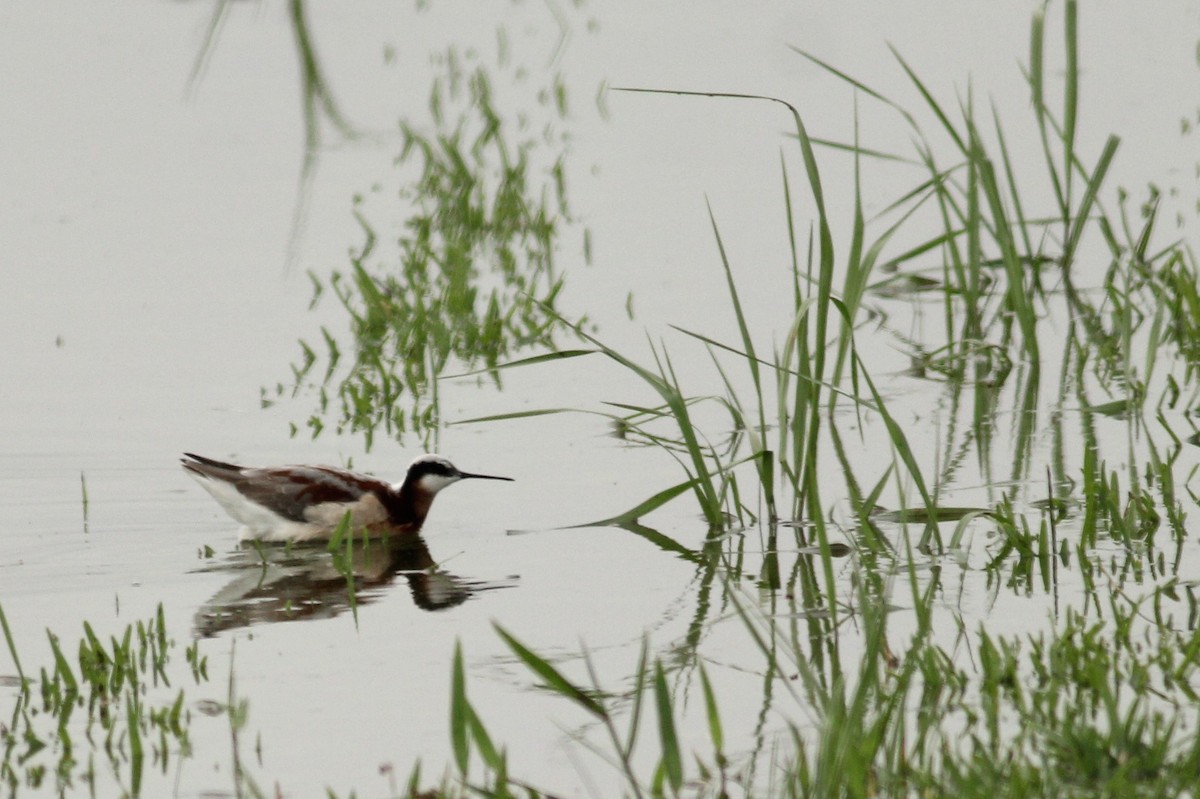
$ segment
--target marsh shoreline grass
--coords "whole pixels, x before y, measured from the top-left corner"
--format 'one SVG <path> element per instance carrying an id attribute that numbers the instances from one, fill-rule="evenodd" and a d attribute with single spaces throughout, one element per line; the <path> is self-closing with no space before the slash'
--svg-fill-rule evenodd
<path id="1" fill-rule="evenodd" d="M 1133 222 L 1123 190 L 1113 211 L 1105 181 L 1121 142 L 1110 135 L 1090 163 L 1079 146 L 1078 4 L 1063 4 L 1064 63 L 1060 107 L 1052 111 L 1044 7 L 1033 15 L 1026 75 L 1054 209 L 1034 217 L 998 113 L 980 117 L 971 90 L 948 112 L 897 51 L 894 56 L 954 149 L 952 166 L 944 167 L 914 113 L 812 54 L 792 48 L 868 98 L 894 108 L 910 130 L 925 177 L 886 211 L 899 218 L 870 241 L 859 184 L 862 162 L 887 156 L 859 145 L 810 139 L 798 110 L 776 97 L 655 89 L 629 90 L 713 102 L 770 102 L 787 108 L 815 209 L 807 243 L 796 232 L 788 170 L 782 172 L 792 252 L 795 317 L 770 358 L 759 355 L 716 218 L 710 219 L 737 325 L 737 344 L 683 329 L 713 360 L 721 389 L 696 395 L 682 387 L 666 344 L 652 345 L 650 367 L 573 324 L 591 352 L 617 362 L 658 393 L 664 405 L 613 416 L 641 441 L 673 455 L 687 479 L 638 506 L 643 513 L 690 490 L 710 526 L 706 542 L 726 541 L 733 520 L 765 527 L 764 585 L 787 596 L 802 624 L 781 622 L 774 601 L 744 595 L 736 546 L 705 547 L 724 601 L 733 605 L 762 661 L 763 678 L 816 716 L 809 727 L 790 722 L 765 784 L 729 771 L 728 741 L 695 640 L 669 662 L 643 654 L 625 694 L 634 727 L 644 700 L 658 710 L 657 769 L 634 776 L 624 769 L 627 795 L 728 795 L 731 783 L 750 796 L 1195 796 L 1200 774 L 1196 708 L 1200 635 L 1194 586 L 1177 573 L 1188 528 L 1176 470 L 1182 444 L 1169 419 L 1196 406 L 1196 266 L 1181 244 L 1155 245 L 1159 199 L 1153 191 Z M 857 350 L 856 334 L 865 298 L 898 279 L 875 280 L 880 266 L 921 275 L 923 261 L 940 256 L 941 274 L 916 285 L 941 292 L 942 342 L 912 342 L 922 367 L 942 379 L 953 408 L 966 401 L 973 417 L 958 444 L 946 443 L 946 470 L 926 473 Z M 940 559 L 969 556 L 972 540 L 986 534 L 993 540 L 985 570 L 995 588 L 1053 597 L 1052 610 L 1026 634 L 999 634 L 944 607 Z M 988 474 L 1001 390 L 1015 402 L 1012 469 L 989 480 L 1011 486 L 988 506 L 953 508 L 939 499 L 955 468 L 972 448 Z M 452 713 L 462 785 L 490 796 L 533 792 L 507 780 L 510 768 L 476 718 Z M 850 241 L 836 254 L 815 152 L 821 145 L 852 154 L 856 168 Z M 852 509 L 853 569 L 834 574 L 832 541 L 818 474 L 825 435 L 837 456 Z M 713 752 L 685 764 L 678 751 L 674 706 L 688 695 L 667 690 L 665 675 L 700 671 Z M 892 462 L 864 483 L 848 456 L 837 410 L 844 405 L 855 419 L 876 418 L 887 432 Z M 504 632 L 501 636 L 542 685 L 611 725 L 614 711 L 588 698 L 607 695 L 592 671 L 590 685 L 572 681 Z M 932 208 L 942 230 L 899 254 L 885 255 L 892 237 L 924 208 Z M 696 402 L 718 402 L 734 421 L 733 446 L 718 448 L 719 435 L 697 427 Z M 1124 422 L 1122 466 L 1108 466 L 1096 424 L 1105 418 Z M 1053 447 L 1043 480 L 1033 454 L 1038 418 L 1047 418 Z M 1080 258 L 1110 260 L 1100 286 L 1080 286 Z M 790 531 L 798 556 L 786 580 L 779 580 L 779 534 Z M 1086 445 L 1081 457 L 1065 452 L 1063 422 L 1077 419 Z M 1066 314 L 1068 334 L 1048 348 L 1046 318 Z M 750 398 L 740 395 L 722 357 L 745 369 Z M 468 781 L 468 750 L 474 740 L 486 776 Z M 1145 429 L 1150 414 L 1171 442 L 1161 453 Z M 933 626 L 948 619 L 957 626 L 956 644 L 948 649 Z M 901 505 L 888 516 L 875 507 L 891 483 Z M 1063 359 L 1056 388 L 1045 385 L 1050 353 Z M 912 619 L 889 636 L 898 600 Z M 616 761 L 628 764 L 631 749 L 610 735 Z M 478 422 L 561 411 L 548 409 L 472 420 Z M 1062 596 L 1059 583 L 1068 577 L 1082 589 Z M 1041 407 L 1047 387 L 1058 400 L 1049 413 Z M 454 702 L 461 708 L 466 687 L 456 683 Z"/>

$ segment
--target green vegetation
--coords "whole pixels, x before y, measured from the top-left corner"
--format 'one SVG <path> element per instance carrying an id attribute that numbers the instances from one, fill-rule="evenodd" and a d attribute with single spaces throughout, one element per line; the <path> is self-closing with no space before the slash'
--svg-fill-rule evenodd
<path id="1" fill-rule="evenodd" d="M 1119 592 L 1111 596 L 1104 620 L 1070 608 L 1049 631 L 1025 636 L 995 636 L 980 628 L 973 643 L 974 666 L 968 670 L 955 665 L 955 655 L 934 643 L 926 621 L 901 659 L 887 647 L 885 611 L 865 596 L 861 608 L 865 647 L 855 668 L 832 680 L 814 661 L 801 636 L 739 604 L 737 609 L 763 658 L 765 677 L 818 715 L 813 728 L 789 724 L 791 749 L 776 753 L 770 788 L 754 784 L 748 770 L 734 768 L 725 743 L 725 728 L 706 668 L 698 666 L 709 751 L 684 753 L 676 731 L 677 701 L 658 659 L 651 666 L 644 646 L 628 691 L 614 694 L 602 689 L 584 650 L 591 686 L 577 685 L 502 629 L 497 632 L 544 687 L 600 721 L 611 743 L 611 760 L 625 776 L 627 796 L 728 795 L 732 784 L 755 794 L 803 797 L 851 796 L 1151 797 L 1191 795 L 1200 761 L 1196 732 L 1179 718 L 1194 711 L 1200 631 L 1176 632 L 1163 623 L 1150 630 L 1138 619 L 1172 590 L 1167 587 L 1136 603 Z M 456 652 L 451 707 L 452 734 L 461 784 L 474 793 L 492 796 L 539 796 L 536 790 L 511 776 L 505 752 L 495 744 L 467 698 L 461 652 Z M 659 754 L 654 771 L 637 776 L 630 765 L 639 742 Z M 644 703 L 652 703 L 658 735 L 649 745 L 639 734 Z M 927 620 L 937 599 L 929 592 L 915 611 Z M 623 718 L 628 728 L 623 736 L 616 729 Z"/>
<path id="2" fill-rule="evenodd" d="M 174 642 L 168 639 L 161 604 L 155 617 L 126 626 L 124 633 L 105 644 L 85 621 L 74 664 L 56 634 L 47 630 L 54 666 L 40 668 L 35 676 L 24 671 L 6 616 L 0 607 L 0 626 L 18 675 L 12 714 L 7 722 L 0 722 L 0 744 L 3 748 L 0 781 L 10 796 L 18 796 L 23 788 L 53 787 L 60 796 L 81 785 L 95 795 L 99 769 L 105 766 L 124 795 L 139 796 L 148 768 L 165 775 L 174 758 L 186 758 L 192 753 L 188 734 L 191 712 L 185 707 L 185 692 L 181 687 L 171 699 L 167 668 Z M 194 644 L 186 650 L 186 661 L 195 684 L 207 682 L 207 660 Z"/>
<path id="3" fill-rule="evenodd" d="M 314 304 L 330 289 L 350 316 L 353 347 L 351 363 L 345 367 L 337 335 L 322 328 L 323 348 L 301 341 L 302 362 L 293 366 L 292 394 L 309 389 L 318 395 L 318 409 L 305 423 L 314 437 L 321 433 L 331 412 L 338 432 L 363 433 L 369 448 L 377 431 L 396 438 L 412 432 L 428 444 L 439 428 L 437 381 L 451 363 L 465 368 L 492 367 L 526 347 L 551 345 L 555 321 L 551 310 L 563 284 L 553 261 L 563 227 L 572 222 L 563 174 L 567 137 L 555 127 L 567 114 L 566 93 L 557 75 L 527 102 L 552 118 L 540 136 L 531 135 L 527 109 L 514 118 L 500 111 L 493 96 L 495 79 L 517 73 L 503 46 L 494 69 L 452 47 L 434 61 L 441 74 L 434 81 L 428 102 L 428 121 L 412 118 L 401 121 L 402 148 L 396 160 L 400 184 L 392 197 L 356 197 L 355 217 L 363 229 L 364 243 L 352 254 L 349 270 L 335 270 L 327 280 L 313 274 Z M 262 392 L 265 405 L 286 391 L 282 384 Z M 397 198 L 404 214 L 402 223 L 392 219 Z"/>
<path id="4" fill-rule="evenodd" d="M 898 112 L 916 144 L 912 158 L 811 138 L 797 109 L 772 97 L 637 89 L 709 102 L 772 102 L 786 107 L 815 212 L 807 240 L 797 231 L 785 152 L 783 194 L 793 251 L 794 318 L 768 356 L 762 354 L 716 219 L 711 223 L 737 325 L 735 343 L 684 329 L 714 363 L 717 388 L 687 389 L 673 364 L 685 356 L 658 344 L 648 367 L 573 324 L 587 348 L 563 354 L 610 358 L 652 388 L 663 403 L 656 408 L 609 402 L 626 439 L 670 452 L 686 477 L 630 511 L 599 523 L 621 526 L 697 564 L 701 587 L 688 637 L 666 658 L 643 656 L 621 692 L 604 689 L 584 650 L 588 681 L 574 678 L 503 631 L 499 634 L 544 688 L 576 705 L 606 730 L 608 763 L 623 775 L 627 796 L 728 795 L 730 784 L 756 796 L 1136 797 L 1193 796 L 1200 768 L 1197 656 L 1200 652 L 1195 585 L 1177 573 L 1188 527 L 1180 487 L 1200 501 L 1179 468 L 1185 436 L 1174 431 L 1196 408 L 1196 264 L 1179 243 L 1157 244 L 1158 194 L 1131 210 L 1128 195 L 1105 184 L 1120 141 L 1109 135 L 1092 159 L 1079 144 L 1078 5 L 1064 5 L 1065 65 L 1048 66 L 1044 11 L 1034 15 L 1027 77 L 1053 209 L 1035 213 L 1018 177 L 1031 172 L 1009 149 L 999 113 L 979 114 L 970 89 L 951 112 L 898 54 L 894 54 L 952 151 L 941 156 L 913 112 L 807 52 L 795 50 L 866 97 Z M 910 351 L 913 380 L 934 388 L 946 413 L 932 470 L 912 444 L 860 347 L 867 297 L 887 308 L 934 306 L 941 317 L 937 332 L 918 341 L 883 317 L 875 324 Z M 759 660 L 764 706 L 787 717 L 784 744 L 761 732 L 734 738 L 719 714 L 703 638 L 719 621 L 714 605 L 733 610 Z M 450 712 L 460 785 L 484 796 L 533 795 L 467 700 L 460 653 Z M 960 581 L 1029 598 L 1030 610 L 1016 632 L 996 632 L 993 619 L 974 620 L 956 604 L 947 565 L 964 565 Z M 815 152 L 822 147 L 853 157 L 855 179 L 849 242 L 836 242 Z M 639 523 L 640 517 L 683 493 L 692 494 L 710 527 L 699 551 Z M 864 218 L 861 180 L 871 160 L 907 161 L 921 177 L 873 221 Z M 699 686 L 711 745 L 708 753 L 682 751 L 678 722 Z M 941 499 L 973 459 L 989 501 L 974 507 L 949 506 Z M 883 430 L 888 461 L 874 442 L 866 465 L 846 443 L 867 428 Z M 758 569 L 744 546 L 745 525 L 759 525 L 763 547 Z M 656 708 L 659 736 L 638 736 L 644 699 Z M 848 521 L 835 525 L 826 506 L 835 495 L 849 500 Z M 713 429 L 699 408 L 714 403 L 732 429 Z M 651 751 L 656 768 L 635 772 L 635 743 Z M 470 420 L 477 423 L 572 410 L 543 409 Z M 731 740 L 754 741 L 751 752 L 731 753 Z M 1057 102 L 1047 76 L 1064 75 Z M 834 557 L 852 551 L 850 567 L 835 568 Z M 742 588 L 750 578 L 760 590 L 756 601 Z"/>

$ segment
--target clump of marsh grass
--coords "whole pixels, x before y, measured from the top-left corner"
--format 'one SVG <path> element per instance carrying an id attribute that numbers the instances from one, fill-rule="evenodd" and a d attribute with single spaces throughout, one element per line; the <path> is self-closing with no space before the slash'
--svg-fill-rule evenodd
<path id="1" fill-rule="evenodd" d="M 808 715 L 809 722 L 787 721 L 783 747 L 774 747 L 767 785 L 756 783 L 750 766 L 736 767 L 729 751 L 729 733 L 706 667 L 698 667 L 698 687 L 709 750 L 686 752 L 679 732 L 688 681 L 669 680 L 670 669 L 643 646 L 626 691 L 605 689 L 585 650 L 581 654 L 590 682 L 577 682 L 500 627 L 496 631 L 541 689 L 572 704 L 597 725 L 605 742 L 589 744 L 619 775 L 625 796 L 728 796 L 735 792 L 767 796 L 864 798 L 931 794 L 970 797 L 1139 796 L 1186 795 L 1200 761 L 1193 688 L 1200 633 L 1164 616 L 1147 625 L 1148 616 L 1174 588 L 1165 586 L 1137 601 L 1117 590 L 1106 601 L 1104 619 L 1070 607 L 1038 632 L 997 635 L 982 627 L 970 635 L 971 667 L 934 640 L 938 600 L 932 585 L 919 591 L 912 572 L 917 626 L 896 650 L 886 605 L 860 588 L 861 646 L 853 661 L 829 672 L 806 651 L 803 638 L 735 591 L 734 608 L 760 657 L 767 690 L 778 689 Z M 451 734 L 457 772 L 441 795 L 551 796 L 524 780 L 468 699 L 466 670 L 461 647 L 455 647 L 451 693 Z M 409 795 L 417 795 L 420 772 L 415 772 Z M 658 735 L 638 733 L 649 723 Z M 634 762 L 655 764 L 638 771 Z"/>
<path id="2" fill-rule="evenodd" d="M 1196 287 L 1194 258 L 1177 243 L 1155 247 L 1159 200 L 1154 194 L 1132 221 L 1123 191 L 1110 206 L 1107 180 L 1121 140 L 1111 135 L 1090 155 L 1079 146 L 1078 4 L 1067 0 L 1063 17 L 1065 62 L 1060 103 L 1051 101 L 1044 7 L 1033 16 L 1027 73 L 1051 210 L 1035 212 L 999 112 L 980 113 L 971 90 L 951 112 L 897 52 L 896 59 L 951 146 L 950 161 L 936 152 L 914 113 L 807 52 L 796 50 L 866 97 L 897 110 L 914 135 L 919 183 L 881 213 L 896 217 L 880 229 L 863 215 L 860 166 L 883 152 L 810 137 L 797 109 L 775 98 L 741 94 L 635 90 L 712 101 L 772 102 L 786 107 L 815 210 L 807 243 L 797 234 L 787 168 L 783 169 L 795 314 L 770 356 L 757 344 L 716 219 L 709 215 L 737 325 L 735 344 L 707 334 L 681 330 L 713 359 L 720 389 L 692 394 L 681 385 L 666 345 L 651 345 L 652 367 L 576 328 L 587 347 L 563 356 L 607 356 L 654 389 L 663 404 L 654 409 L 613 402 L 622 413 L 607 413 L 630 437 L 674 454 L 687 478 L 637 507 L 643 513 L 689 491 L 709 522 L 708 539 L 722 536 L 733 521 L 767 521 L 762 586 L 787 593 L 804 624 L 787 625 L 739 598 L 740 562 L 725 561 L 726 594 L 764 661 L 765 695 L 780 686 L 814 717 L 810 725 L 791 724 L 781 769 L 767 793 L 790 796 L 1153 796 L 1186 794 L 1200 758 L 1191 680 L 1198 601 L 1175 575 L 1186 530 L 1176 471 L 1182 442 L 1166 412 L 1196 404 Z M 903 300 L 905 284 L 939 300 L 942 325 L 934 341 L 910 341 L 922 369 L 944 383 L 950 407 L 970 410 L 966 431 L 945 444 L 941 469 L 922 464 L 861 356 L 858 332 L 868 299 Z M 941 552 L 962 557 L 983 528 L 989 533 L 984 571 L 989 590 L 1053 597 L 1041 629 L 1014 635 L 975 629 L 942 603 Z M 850 242 L 838 256 L 815 152 L 823 145 L 853 154 L 855 169 Z M 837 460 L 852 507 L 853 568 L 836 575 L 822 492 L 828 493 L 829 449 Z M 837 411 L 883 424 L 887 454 L 864 479 L 852 461 Z M 972 447 L 988 484 L 1005 486 L 985 507 L 951 506 L 941 494 Z M 625 777 L 630 793 L 679 794 L 672 745 L 664 738 L 656 773 Z M 992 475 L 990 464 L 1002 391 L 1015 418 L 1005 476 Z M 579 704 L 590 695 L 532 652 L 519 657 L 555 691 Z M 702 430 L 693 409 L 702 401 L 727 409 L 734 436 Z M 789 580 L 779 580 L 777 534 L 792 530 L 799 554 Z M 1101 450 L 1114 444 L 1097 426 L 1124 424 L 1125 468 L 1110 467 Z M 713 778 L 715 759 L 698 767 L 701 794 L 725 795 L 726 777 Z M 1038 438 L 1051 442 L 1044 497 L 1033 479 Z M 930 216 L 937 229 L 896 254 L 891 243 Z M 889 613 L 902 595 L 913 618 L 902 639 L 889 629 Z M 1050 414 L 1040 408 L 1051 362 L 1061 364 Z M 1164 450 L 1146 432 L 1147 407 L 1171 441 Z M 959 635 L 947 649 L 934 622 L 947 616 Z M 1058 580 L 1072 569 L 1082 589 L 1064 600 Z M 643 656 L 634 690 L 658 688 L 659 669 L 649 681 Z M 875 506 L 894 483 L 901 507 L 884 513 Z M 1177 549 L 1173 568 L 1160 551 L 1165 525 Z M 1070 448 L 1064 419 L 1078 420 L 1080 448 Z M 1066 312 L 1065 330 L 1048 331 L 1048 313 Z M 563 412 L 547 408 L 475 421 Z M 744 476 L 752 467 L 758 484 L 750 491 Z M 746 376 L 741 390 L 728 359 Z M 956 524 L 947 541 L 940 525 Z"/>

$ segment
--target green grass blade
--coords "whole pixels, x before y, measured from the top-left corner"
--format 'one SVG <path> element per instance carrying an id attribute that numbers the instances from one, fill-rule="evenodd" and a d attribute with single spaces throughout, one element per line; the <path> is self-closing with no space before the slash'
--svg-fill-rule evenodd
<path id="1" fill-rule="evenodd" d="M 2 604 L 0 604 L 0 628 L 2 628 L 7 646 L 14 663 L 17 673 L 22 685 L 22 691 L 28 690 L 24 672 L 16 649 L 14 640 Z"/>
<path id="2" fill-rule="evenodd" d="M 935 503 L 927 488 L 920 469 L 903 430 L 887 410 L 884 402 L 865 367 L 855 354 L 854 359 L 871 395 L 875 402 L 875 408 L 880 415 L 887 429 L 894 450 L 906 467 L 924 502 L 925 506 L 932 515 Z M 921 541 L 921 546 L 925 548 L 932 536 L 937 536 L 936 528 L 931 522 L 926 525 L 926 529 Z"/>
<path id="3" fill-rule="evenodd" d="M 1045 72 L 1044 51 L 1045 29 L 1044 7 L 1035 11 L 1032 19 L 1030 37 L 1030 67 L 1028 77 L 1032 95 L 1032 102 L 1037 122 L 1044 155 L 1062 218 L 1066 220 L 1069 213 L 1069 207 L 1063 184 L 1064 179 L 1069 182 L 1070 163 L 1065 164 L 1062 177 L 1055 165 L 1051 151 L 1045 92 Z"/>
<path id="4" fill-rule="evenodd" d="M 1070 209 L 1073 182 L 1070 178 L 1070 169 L 1075 160 L 1075 146 L 1078 105 L 1078 54 L 1077 5 L 1076 0 L 1068 0 L 1064 9 L 1065 21 L 1064 29 L 1065 39 L 1066 69 L 1064 96 L 1064 114 L 1062 135 L 1064 152 L 1065 189 L 1066 205 Z"/>
<path id="5" fill-rule="evenodd" d="M 951 240 L 964 234 L 965 230 L 955 230 L 940 234 L 932 238 L 915 245 L 891 258 L 886 262 L 886 266 L 898 266 L 919 256 L 948 244 Z M 901 275 L 892 275 L 877 282 L 866 286 L 867 290 L 876 291 L 895 282 Z"/>
<path id="6" fill-rule="evenodd" d="M 661 662 L 656 661 L 655 668 L 654 688 L 658 715 L 662 761 L 667 780 L 675 793 L 679 792 L 683 782 L 683 770 L 681 753 L 674 723 L 671 699 Z"/>
<path id="7" fill-rule="evenodd" d="M 639 654 L 638 666 L 634 676 L 634 686 L 632 692 L 632 706 L 629 711 L 629 722 L 628 731 L 622 751 L 622 757 L 626 760 L 632 755 L 640 728 L 640 721 L 646 684 L 646 677 L 648 669 L 648 661 L 649 643 L 647 638 L 643 636 Z"/>
<path id="8" fill-rule="evenodd" d="M 517 657 L 532 671 L 540 677 L 551 690 L 575 702 L 594 715 L 600 718 L 607 718 L 608 714 L 598 702 L 568 680 L 548 662 L 527 648 L 497 624 L 493 623 L 493 627 Z"/>
<path id="9" fill-rule="evenodd" d="M 78 691 L 78 682 L 75 676 L 72 668 L 60 648 L 58 637 L 48 629 L 47 633 L 50 643 L 54 660 L 56 665 L 56 674 L 62 678 L 69 693 L 73 693 Z"/>
<path id="10" fill-rule="evenodd" d="M 446 422 L 446 426 L 462 425 L 530 418 L 543 416 L 586 412 L 577 409 L 569 408 L 547 408 L 533 410 L 521 411 L 484 416 Z"/>
<path id="11" fill-rule="evenodd" d="M 1068 240 L 1064 249 L 1064 262 L 1069 264 L 1078 247 L 1084 228 L 1088 221 L 1093 207 L 1096 203 L 1100 188 L 1120 144 L 1120 138 L 1114 135 L 1109 135 L 1100 157 L 1085 187 L 1084 193 L 1074 217 L 1071 227 Z"/>
<path id="12" fill-rule="evenodd" d="M 129 752 L 130 781 L 131 795 L 136 797 L 141 795 L 141 784 L 143 775 L 144 755 L 139 715 L 140 704 L 135 690 L 127 697 L 126 716 L 126 727 L 128 736 Z"/>
<path id="13" fill-rule="evenodd" d="M 546 311 L 573 329 L 576 334 L 593 344 L 604 354 L 637 375 L 658 393 L 670 410 L 677 423 L 692 465 L 692 475 L 696 482 L 694 489 L 707 521 L 712 527 L 719 527 L 723 522 L 720 499 L 715 488 L 706 460 L 706 449 L 701 445 L 688 411 L 689 402 L 682 394 L 677 384 L 642 367 L 584 331 L 580 325 L 570 323 L 551 309 Z"/>
<path id="14" fill-rule="evenodd" d="M 1000 121 L 999 113 L 993 103 L 992 110 L 992 115 L 1001 157 L 1004 166 L 1005 176 L 1018 226 L 1023 239 L 1025 256 L 1031 259 L 1035 257 L 1028 226 L 1013 169 L 1009 151 Z"/>
<path id="15" fill-rule="evenodd" d="M 724 739 L 721 721 L 713 689 L 705 668 L 701 663 L 700 674 L 710 735 L 716 754 L 720 757 L 724 747 Z"/>
<path id="16" fill-rule="evenodd" d="M 470 730 L 470 717 L 473 713 L 466 698 L 465 677 L 461 643 L 456 641 L 453 659 L 451 687 L 451 711 L 450 728 L 453 752 L 460 774 L 465 776 L 468 772 L 470 748 L 469 734 Z"/>
<path id="17" fill-rule="evenodd" d="M 655 510 L 681 494 L 696 486 L 697 480 L 691 479 L 670 487 L 659 492 L 630 509 L 618 515 L 605 519 L 587 523 L 573 525 L 563 529 L 572 529 L 588 527 L 617 526 L 636 522 L 643 516 Z"/>
<path id="18" fill-rule="evenodd" d="M 471 735 L 477 746 L 479 754 L 486 765 L 493 771 L 499 771 L 504 768 L 503 756 L 496 748 L 485 728 L 470 702 L 465 702 L 466 719 Z"/>
<path id="19" fill-rule="evenodd" d="M 1030 301 L 1030 292 L 1025 280 L 1025 270 L 1017 251 L 992 164 L 981 153 L 979 168 L 981 186 L 990 208 L 1006 274 L 1007 301 L 1021 329 L 1024 348 L 1028 354 L 1031 366 L 1036 370 L 1039 364 L 1039 355 L 1036 313 Z"/>
<path id="20" fill-rule="evenodd" d="M 856 156 L 854 160 L 853 203 L 851 238 L 842 290 L 842 298 L 848 310 L 849 319 L 846 323 L 843 336 L 839 336 L 836 361 L 830 382 L 839 383 L 853 327 L 853 320 L 856 315 L 871 269 L 871 265 L 864 263 L 863 254 L 865 235 L 865 223 L 863 210 L 861 184 L 861 160 Z M 859 138 L 859 125 L 857 99 L 854 110 L 854 134 L 856 143 Z"/>
<path id="21" fill-rule="evenodd" d="M 810 140 L 813 145 L 872 158 L 879 160 L 914 165 L 920 165 L 918 161 L 910 157 L 875 149 L 817 137 L 811 137 Z M 788 138 L 797 138 L 795 134 L 788 133 Z"/>
<path id="22" fill-rule="evenodd" d="M 779 371 L 785 372 L 810 384 L 821 388 L 853 402 L 857 402 L 868 408 L 874 407 L 856 397 L 854 393 L 840 388 L 832 383 L 818 380 L 802 372 L 793 370 L 780 368 Z M 750 357 L 747 353 L 699 333 L 675 326 L 669 325 L 672 329 L 710 345 L 742 357 Z M 817 303 L 805 303 L 801 312 L 805 312 Z M 769 362 L 760 360 L 759 363 L 776 369 L 776 365 Z M 832 302 L 840 304 L 841 300 L 832 300 Z"/>
<path id="23" fill-rule="evenodd" d="M 1044 94 L 1045 90 L 1044 75 L 1044 34 L 1045 16 L 1044 7 L 1035 11 L 1031 20 L 1030 43 L 1030 60 L 1028 76 L 1031 90 L 1033 107 L 1040 126 L 1044 126 L 1045 104 Z"/>
<path id="24" fill-rule="evenodd" d="M 755 453 L 761 487 L 770 515 L 775 516 L 774 484 L 769 474 L 770 462 L 762 457 L 765 448 L 766 418 L 761 374 L 752 339 L 737 289 L 732 270 L 721 235 L 710 205 L 708 205 L 709 218 L 717 244 L 726 280 L 729 297 L 734 309 L 739 331 L 747 356 L 745 360 L 752 378 L 757 406 L 759 429 L 756 438 Z"/>
<path id="25" fill-rule="evenodd" d="M 467 372 L 438 376 L 442 380 L 446 380 L 476 376 L 509 369 L 529 366 L 575 358 L 599 353 L 594 349 L 573 349 L 569 350 L 558 350 Z"/>
<path id="26" fill-rule="evenodd" d="M 732 270 L 718 226 L 710 204 L 706 203 L 710 222 L 717 245 L 725 276 L 730 300 L 732 304 L 745 351 L 749 355 L 748 364 L 756 389 L 761 398 L 761 379 L 752 339 L 733 276 Z"/>
<path id="27" fill-rule="evenodd" d="M 963 154 L 967 154 L 968 150 L 960 134 L 955 128 L 944 111 L 923 82 L 894 46 L 889 45 L 890 50 L 937 118 L 946 132 L 953 140 Z"/>
<path id="28" fill-rule="evenodd" d="M 918 127 L 912 115 L 903 107 L 867 85 L 808 52 L 792 45 L 786 45 L 789 49 L 854 87 L 856 89 L 876 99 L 892 108 L 902 115 L 914 129 Z"/>

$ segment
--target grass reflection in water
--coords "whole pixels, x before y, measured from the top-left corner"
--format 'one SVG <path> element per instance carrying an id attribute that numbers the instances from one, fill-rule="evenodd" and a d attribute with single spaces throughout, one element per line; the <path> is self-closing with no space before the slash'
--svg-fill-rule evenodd
<path id="1" fill-rule="evenodd" d="M 332 418 L 338 432 L 362 433 L 370 447 L 377 432 L 396 438 L 415 432 L 428 446 L 439 426 L 437 379 L 451 363 L 466 369 L 493 367 L 527 346 L 551 346 L 557 320 L 552 311 L 563 280 L 554 265 L 562 228 L 571 222 L 563 170 L 566 142 L 555 126 L 566 116 L 566 91 L 557 80 L 538 94 L 551 118 L 542 137 L 529 136 L 525 123 L 502 111 L 493 100 L 493 81 L 513 77 L 504 62 L 495 71 L 451 48 L 438 61 L 441 71 L 431 90 L 428 122 L 406 120 L 400 125 L 404 144 L 396 161 L 400 186 L 392 197 L 357 198 L 355 213 L 364 233 L 364 244 L 352 254 L 350 266 L 323 278 L 313 274 L 314 303 L 329 289 L 349 314 L 352 354 L 345 361 L 338 336 L 324 328 L 318 348 L 301 341 L 302 361 L 293 367 L 293 394 L 308 388 L 318 393 L 318 409 L 305 423 L 315 438 Z M 286 391 L 282 385 L 263 393 L 264 403 Z M 395 233 L 396 198 L 403 221 Z"/>

